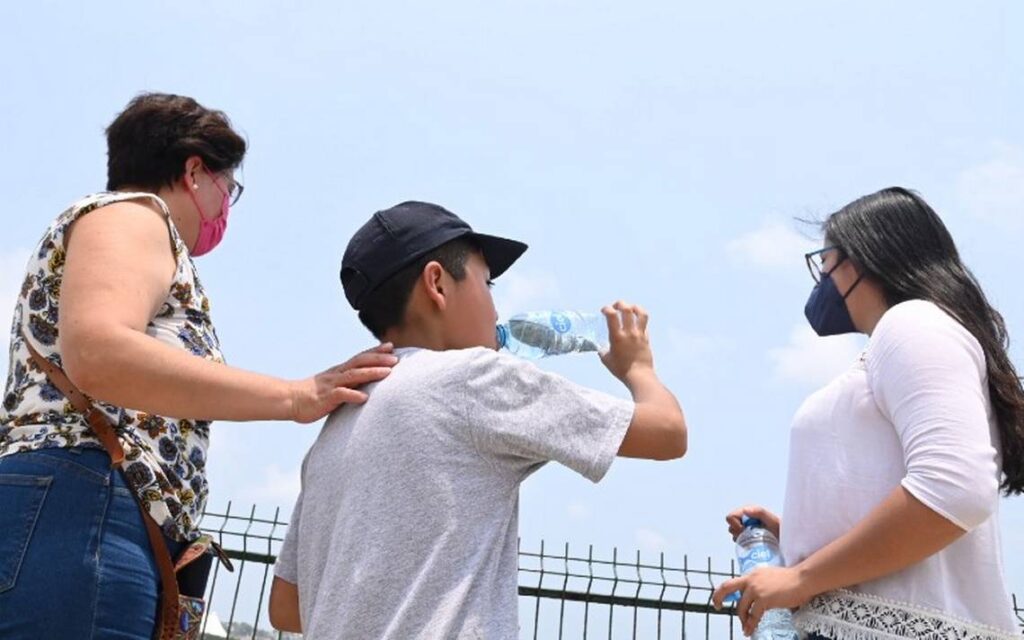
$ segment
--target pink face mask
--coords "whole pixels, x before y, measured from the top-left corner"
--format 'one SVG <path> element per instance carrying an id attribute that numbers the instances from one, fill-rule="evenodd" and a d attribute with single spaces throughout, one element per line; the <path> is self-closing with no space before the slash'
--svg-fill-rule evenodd
<path id="1" fill-rule="evenodd" d="M 230 207 L 229 193 L 222 188 L 213 175 L 204 167 L 203 169 L 223 195 L 219 216 L 209 220 L 191 189 L 187 190 L 200 215 L 200 228 L 196 243 L 190 251 L 191 256 L 198 257 L 206 254 L 213 250 L 221 241 L 226 231 Z"/>

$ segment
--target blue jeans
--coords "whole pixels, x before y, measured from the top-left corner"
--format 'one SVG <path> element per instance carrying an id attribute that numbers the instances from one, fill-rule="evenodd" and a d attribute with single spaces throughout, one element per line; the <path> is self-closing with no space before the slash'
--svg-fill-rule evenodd
<path id="1" fill-rule="evenodd" d="M 0 639 L 60 638 L 69 640 L 101 638 L 151 640 L 156 623 L 159 577 L 139 507 L 120 472 L 111 469 L 109 456 L 102 450 L 61 448 L 19 453 L 0 458 Z M 175 557 L 184 544 L 168 540 L 169 550 Z"/>

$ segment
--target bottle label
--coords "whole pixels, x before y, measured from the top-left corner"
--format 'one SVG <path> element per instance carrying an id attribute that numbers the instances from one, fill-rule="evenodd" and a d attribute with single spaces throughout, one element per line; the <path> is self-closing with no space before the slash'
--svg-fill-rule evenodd
<path id="1" fill-rule="evenodd" d="M 777 566 L 782 566 L 781 558 L 769 547 L 765 545 L 756 545 L 748 550 L 745 554 L 739 556 L 740 573 L 745 574 L 762 565 Z"/>
<path id="2" fill-rule="evenodd" d="M 572 323 L 568 316 L 562 313 L 553 312 L 550 317 L 550 325 L 557 333 L 562 334 L 568 333 L 572 327 Z"/>

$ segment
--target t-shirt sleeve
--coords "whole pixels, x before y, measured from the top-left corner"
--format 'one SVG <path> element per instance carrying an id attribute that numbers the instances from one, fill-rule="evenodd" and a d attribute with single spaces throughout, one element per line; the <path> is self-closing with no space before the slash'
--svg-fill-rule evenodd
<path id="1" fill-rule="evenodd" d="M 983 523 L 992 513 L 998 500 L 997 450 L 993 444 L 988 414 L 989 402 L 986 384 L 985 358 L 980 346 L 969 332 L 933 304 L 916 301 L 895 306 L 882 318 L 871 339 L 866 360 L 872 392 L 881 411 L 892 423 L 903 447 L 906 471 L 902 486 L 924 504 L 961 528 L 968 531 Z"/>
<path id="2" fill-rule="evenodd" d="M 275 576 L 293 584 L 298 584 L 298 539 L 304 493 L 300 492 L 293 509 L 288 528 L 274 567 Z"/>
<path id="3" fill-rule="evenodd" d="M 617 454 L 633 416 L 634 403 L 577 385 L 561 376 L 544 371 L 532 364 L 512 356 L 483 349 L 466 351 L 465 365 L 451 381 L 450 396 L 460 402 L 478 453 L 498 464 L 520 467 L 556 460 L 596 483 L 604 476 Z"/>

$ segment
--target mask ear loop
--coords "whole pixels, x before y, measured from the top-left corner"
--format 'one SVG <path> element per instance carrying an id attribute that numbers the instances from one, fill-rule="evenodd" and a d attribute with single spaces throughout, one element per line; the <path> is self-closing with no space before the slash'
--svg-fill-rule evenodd
<path id="1" fill-rule="evenodd" d="M 865 277 L 865 273 L 861 272 L 856 280 L 842 297 L 844 301 L 851 295 L 853 291 Z M 849 260 L 849 256 L 843 255 L 841 260 L 830 270 L 823 275 L 830 277 L 845 261 Z"/>
<path id="2" fill-rule="evenodd" d="M 204 166 L 203 169 L 214 185 L 222 194 L 222 200 L 221 209 L 218 216 L 213 219 L 213 221 L 221 217 L 225 217 L 230 206 L 230 192 L 221 187 L 217 180 L 217 177 Z"/>
<path id="3" fill-rule="evenodd" d="M 202 207 L 199 203 L 194 191 L 198 189 L 198 184 L 193 180 L 193 189 L 187 191 L 195 206 L 200 216 L 201 221 L 206 221 L 210 220 L 206 215 Z"/>
<path id="4" fill-rule="evenodd" d="M 861 273 L 857 279 L 853 284 L 843 296 L 844 302 L 848 298 L 861 281 L 865 278 L 865 274 Z"/>

